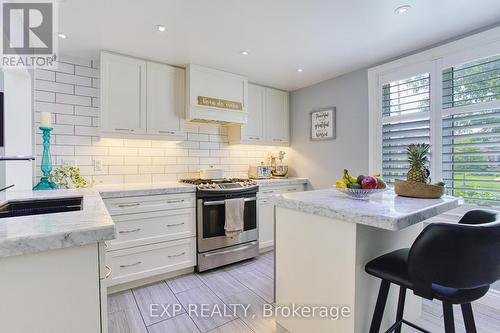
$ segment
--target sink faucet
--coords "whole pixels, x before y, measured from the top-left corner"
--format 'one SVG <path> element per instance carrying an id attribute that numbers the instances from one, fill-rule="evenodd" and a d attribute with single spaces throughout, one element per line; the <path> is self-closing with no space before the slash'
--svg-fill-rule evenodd
<path id="1" fill-rule="evenodd" d="M 10 185 L 0 189 L 0 192 L 2 192 L 6 190 L 15 186 L 15 184 L 12 184 Z"/>
<path id="2" fill-rule="evenodd" d="M 15 155 L 13 156 L 0 156 L 0 161 L 30 161 L 35 160 L 35 157 L 31 155 Z"/>

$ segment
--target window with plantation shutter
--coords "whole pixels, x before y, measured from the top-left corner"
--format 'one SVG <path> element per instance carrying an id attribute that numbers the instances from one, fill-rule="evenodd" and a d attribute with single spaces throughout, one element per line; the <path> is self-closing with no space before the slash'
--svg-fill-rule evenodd
<path id="1" fill-rule="evenodd" d="M 500 99 L 500 54 L 444 69 L 442 74 L 443 79 L 442 162 L 442 175 L 450 194 L 463 197 L 468 203 L 493 206 L 500 206 L 500 108 L 490 107 Z"/>
<path id="2" fill-rule="evenodd" d="M 409 169 L 409 165 L 407 161 L 406 147 L 410 144 L 415 143 L 430 143 L 430 120 L 429 116 L 430 106 L 430 77 L 429 73 L 424 73 L 404 79 L 386 83 L 382 87 L 382 176 L 390 185 L 397 179 L 406 179 L 406 174 Z"/>
<path id="3" fill-rule="evenodd" d="M 443 119 L 443 145 L 442 149 L 443 179 L 449 189 L 450 194 L 463 197 L 467 202 L 482 205 L 500 205 L 500 109 L 452 115 Z"/>

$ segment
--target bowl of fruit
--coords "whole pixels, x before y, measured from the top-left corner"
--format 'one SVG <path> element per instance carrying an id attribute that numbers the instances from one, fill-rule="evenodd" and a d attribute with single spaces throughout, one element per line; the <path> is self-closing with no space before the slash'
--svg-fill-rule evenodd
<path id="1" fill-rule="evenodd" d="M 382 192 L 386 190 L 387 186 L 383 179 L 380 176 L 380 174 L 376 174 L 369 176 L 359 175 L 358 177 L 354 177 L 350 175 L 347 169 L 345 169 L 343 177 L 336 182 L 335 186 L 338 191 L 344 194 L 353 199 L 362 200 L 368 200 L 370 195 Z"/>

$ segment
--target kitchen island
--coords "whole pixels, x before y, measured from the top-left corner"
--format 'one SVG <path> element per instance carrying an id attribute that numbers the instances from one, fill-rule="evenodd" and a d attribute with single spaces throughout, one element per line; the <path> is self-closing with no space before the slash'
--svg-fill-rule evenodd
<path id="1" fill-rule="evenodd" d="M 423 221 L 457 207 L 460 200 L 446 195 L 440 199 L 415 199 L 396 196 L 394 192 L 389 191 L 371 196 L 369 201 L 353 200 L 332 189 L 279 195 L 273 198 L 276 212 L 275 253 L 276 258 L 275 291 L 275 301 L 277 309 L 281 307 L 304 306 L 320 306 L 333 307 L 334 311 L 349 308 L 338 319 L 322 318 L 317 315 L 307 319 L 288 316 L 287 312 L 278 312 L 277 322 L 293 333 L 308 332 L 368 332 L 381 280 L 365 274 L 364 267 L 367 262 L 380 255 L 399 248 L 410 247 L 416 237 L 423 229 Z M 397 297 L 397 289 L 392 287 L 386 307 L 381 331 L 386 330 L 395 320 Z M 407 295 L 405 314 L 406 320 L 413 321 L 421 315 L 421 300 L 409 291 Z"/>

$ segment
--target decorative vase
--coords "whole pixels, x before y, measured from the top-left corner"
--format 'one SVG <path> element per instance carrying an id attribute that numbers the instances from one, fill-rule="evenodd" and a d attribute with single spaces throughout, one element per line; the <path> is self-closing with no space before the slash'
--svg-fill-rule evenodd
<path id="1" fill-rule="evenodd" d="M 42 131 L 43 143 L 43 154 L 41 164 L 41 170 L 43 175 L 40 180 L 38 184 L 32 189 L 37 190 L 44 190 L 57 189 L 57 185 L 53 182 L 49 181 L 49 177 L 52 171 L 52 164 L 50 154 L 50 133 L 53 128 L 45 127 L 39 127 Z"/>

